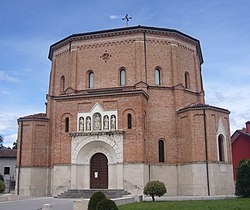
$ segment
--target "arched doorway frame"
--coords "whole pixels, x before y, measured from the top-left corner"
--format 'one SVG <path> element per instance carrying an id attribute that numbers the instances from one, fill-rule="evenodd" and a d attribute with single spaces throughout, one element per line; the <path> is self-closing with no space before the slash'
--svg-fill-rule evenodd
<path id="1" fill-rule="evenodd" d="M 111 136 L 107 135 L 94 136 L 77 136 L 73 137 L 72 145 L 71 162 L 71 189 L 90 189 L 90 164 L 91 158 L 94 154 L 99 153 L 103 153 L 107 157 L 108 161 L 108 189 L 123 189 L 123 134 L 116 134 Z"/>

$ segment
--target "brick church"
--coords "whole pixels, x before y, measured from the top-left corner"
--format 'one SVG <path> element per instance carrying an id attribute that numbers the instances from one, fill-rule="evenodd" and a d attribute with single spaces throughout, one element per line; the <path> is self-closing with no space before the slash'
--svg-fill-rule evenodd
<path id="1" fill-rule="evenodd" d="M 146 183 L 150 180 L 161 180 L 167 185 L 168 195 L 224 195 L 234 193 L 229 121 L 229 110 L 205 104 L 204 93 L 201 71 L 203 59 L 199 40 L 173 29 L 139 26 L 114 29 L 77 34 L 71 35 L 50 46 L 49 55 L 51 66 L 49 89 L 47 96 L 46 112 L 18 118 L 18 137 L 17 176 L 16 189 L 18 194 L 35 196 L 56 195 L 69 189 L 124 189 L 132 193 L 141 193 Z"/>

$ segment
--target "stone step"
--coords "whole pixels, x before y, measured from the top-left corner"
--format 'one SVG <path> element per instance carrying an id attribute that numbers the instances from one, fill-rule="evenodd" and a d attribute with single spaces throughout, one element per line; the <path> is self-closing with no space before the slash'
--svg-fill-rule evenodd
<path id="1" fill-rule="evenodd" d="M 92 194 L 99 191 L 103 192 L 106 196 L 106 197 L 110 199 L 115 198 L 119 198 L 124 196 L 125 195 L 129 195 L 130 193 L 122 189 L 87 189 L 70 189 L 54 197 L 59 198 L 90 198 Z"/>

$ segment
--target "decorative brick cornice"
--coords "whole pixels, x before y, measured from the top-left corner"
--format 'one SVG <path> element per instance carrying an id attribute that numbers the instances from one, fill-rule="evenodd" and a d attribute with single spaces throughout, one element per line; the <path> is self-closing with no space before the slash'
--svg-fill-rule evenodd
<path id="1" fill-rule="evenodd" d="M 77 46 L 77 49 L 81 49 L 80 50 L 84 49 L 88 49 L 102 47 L 115 46 L 125 44 L 130 44 L 134 42 L 136 40 L 134 39 L 122 39 L 124 40 L 114 41 L 107 41 L 99 43 L 86 44 Z"/>
<path id="2" fill-rule="evenodd" d="M 131 44 L 135 42 L 137 40 L 133 39 L 122 39 L 124 40 L 114 41 L 109 41 L 105 40 L 104 42 L 92 43 L 84 44 L 80 44 L 77 46 L 76 47 L 77 50 L 83 50 L 97 48 L 102 47 L 115 46 L 119 46 L 125 44 Z M 166 45 L 174 44 L 178 47 L 188 51 L 192 53 L 195 53 L 194 49 L 192 49 L 182 44 L 181 43 L 164 40 L 161 40 L 147 39 L 147 43 L 155 44 Z M 62 56 L 70 52 L 70 51 L 69 47 L 62 50 L 59 51 L 54 54 L 55 57 Z M 55 48 L 55 50 L 61 48 L 59 47 L 57 48 Z"/>
<path id="3" fill-rule="evenodd" d="M 145 96 L 148 100 L 149 96 L 145 91 L 141 90 L 128 90 L 124 91 L 118 91 L 120 92 L 112 91 L 99 91 L 93 92 L 95 91 L 85 94 L 66 95 L 54 96 L 50 96 L 50 98 L 57 100 L 71 99 L 86 98 L 98 97 L 115 96 L 133 95 L 143 94 L 141 95 Z"/>
<path id="4" fill-rule="evenodd" d="M 87 132 L 89 131 L 83 132 L 72 132 L 68 134 L 72 137 L 81 136 L 94 136 L 109 135 L 107 136 L 114 135 L 118 135 L 123 134 L 126 132 L 123 130 L 111 130 L 107 131 L 91 131 Z"/>
<path id="5" fill-rule="evenodd" d="M 197 92 L 190 90 L 184 88 L 182 84 L 177 84 L 179 85 L 171 86 L 155 85 L 148 86 L 148 89 L 154 89 L 165 90 L 163 89 L 168 90 L 178 91 L 182 91 L 184 92 L 192 95 L 199 96 L 204 93 L 202 92 Z"/>
<path id="6" fill-rule="evenodd" d="M 172 29 L 162 28 L 143 26 L 136 26 L 134 27 L 130 27 L 113 29 L 109 30 L 98 31 L 85 33 L 75 34 L 69 36 L 61 40 L 50 46 L 49 55 L 48 57 L 51 61 L 53 54 L 54 50 L 58 49 L 66 45 L 69 45 L 71 49 L 71 46 L 72 42 L 76 41 L 94 39 L 101 38 L 105 38 L 124 35 L 134 34 L 138 33 L 159 35 L 168 36 L 178 39 L 182 40 L 196 46 L 197 52 L 199 56 L 201 65 L 203 63 L 203 59 L 200 45 L 199 40 L 196 39 L 179 31 Z"/>
<path id="7" fill-rule="evenodd" d="M 191 49 L 191 48 L 184 45 L 180 43 L 179 43 L 176 41 L 160 40 L 161 39 L 157 40 L 159 39 L 148 38 L 147 41 L 147 43 L 155 44 L 164 45 L 168 45 L 173 44 L 177 46 L 178 47 L 191 52 L 191 53 L 195 53 L 194 49 Z"/>

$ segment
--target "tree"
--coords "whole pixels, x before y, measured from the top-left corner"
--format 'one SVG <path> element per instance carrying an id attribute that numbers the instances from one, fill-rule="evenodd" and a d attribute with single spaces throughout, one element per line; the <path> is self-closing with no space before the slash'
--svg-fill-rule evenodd
<path id="1" fill-rule="evenodd" d="M 12 149 L 17 149 L 17 139 L 14 143 L 13 141 L 13 144 Z"/>
<path id="2" fill-rule="evenodd" d="M 1 133 L 0 136 L 0 148 L 4 147 L 3 146 L 3 141 L 4 137 Z"/>
<path id="3" fill-rule="evenodd" d="M 149 195 L 151 196 L 153 201 L 155 201 L 155 196 L 159 196 L 160 197 L 164 195 L 167 191 L 164 183 L 159 181 L 149 181 L 144 188 L 143 194 L 144 193 L 145 195 Z"/>
<path id="4" fill-rule="evenodd" d="M 244 160 L 240 161 L 239 165 L 237 169 L 236 180 L 236 189 L 235 194 L 239 196 L 246 197 L 250 197 L 250 159 L 246 160 Z"/>

